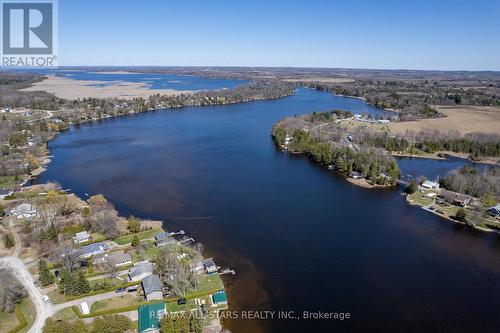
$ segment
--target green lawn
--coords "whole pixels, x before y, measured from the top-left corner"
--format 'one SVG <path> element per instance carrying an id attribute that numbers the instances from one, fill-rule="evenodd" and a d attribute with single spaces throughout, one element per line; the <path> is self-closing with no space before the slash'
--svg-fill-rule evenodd
<path id="1" fill-rule="evenodd" d="M 1 176 L 0 179 L 0 188 L 7 188 L 7 189 L 11 188 L 15 180 L 15 176 Z"/>
<path id="2" fill-rule="evenodd" d="M 409 199 L 414 203 L 422 206 L 426 206 L 432 203 L 433 203 L 433 199 L 425 196 L 426 193 L 422 193 L 418 191 L 408 196 Z"/>
<path id="3" fill-rule="evenodd" d="M 14 312 L 10 313 L 4 312 L 0 312 L 0 332 L 7 332 L 15 327 L 18 323 L 16 316 Z"/>
<path id="4" fill-rule="evenodd" d="M 57 321 L 58 320 L 64 321 L 68 322 L 74 320 L 78 318 L 75 313 L 70 306 L 69 308 L 65 308 L 56 313 L 52 318 Z"/>
<path id="5" fill-rule="evenodd" d="M 21 312 L 27 322 L 27 326 L 17 332 L 27 332 L 33 323 L 35 319 L 36 315 L 36 311 L 34 305 L 28 297 L 26 297 L 16 306 Z M 0 312 L 0 332 L 8 332 L 16 327 L 19 323 L 19 322 L 14 311 L 13 313 Z"/>
<path id="6" fill-rule="evenodd" d="M 116 308 L 131 306 L 135 306 L 139 307 L 139 305 L 143 302 L 139 302 L 135 292 L 131 293 L 125 292 L 120 296 L 111 298 L 106 300 L 98 301 L 92 304 L 90 311 L 93 313 L 97 311 L 101 311 Z"/>
<path id="7" fill-rule="evenodd" d="M 114 239 L 115 242 L 119 245 L 124 245 L 132 242 L 132 241 L 135 235 L 136 236 L 141 240 L 151 238 L 153 238 L 156 233 L 162 232 L 162 229 L 158 228 L 155 228 L 151 229 L 134 234 L 130 234 L 122 236 L 120 236 Z"/>

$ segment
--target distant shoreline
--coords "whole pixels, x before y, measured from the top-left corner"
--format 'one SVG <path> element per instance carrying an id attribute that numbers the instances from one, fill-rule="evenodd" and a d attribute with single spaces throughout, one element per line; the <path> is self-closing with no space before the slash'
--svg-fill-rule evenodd
<path id="1" fill-rule="evenodd" d="M 172 89 L 152 89 L 145 83 L 140 83 L 121 81 L 108 81 L 76 80 L 59 76 L 49 75 L 45 80 L 36 83 L 30 87 L 19 90 L 22 91 L 45 91 L 53 94 L 58 97 L 71 100 L 75 99 L 92 98 L 115 98 L 131 100 L 138 97 L 147 98 L 152 95 L 157 94 L 167 95 L 171 96 L 176 95 L 194 93 L 190 90 L 179 91 Z"/>

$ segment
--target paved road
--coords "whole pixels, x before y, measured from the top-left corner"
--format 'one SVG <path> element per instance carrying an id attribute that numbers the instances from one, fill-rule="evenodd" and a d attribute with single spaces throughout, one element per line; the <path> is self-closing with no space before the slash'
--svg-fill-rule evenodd
<path id="1" fill-rule="evenodd" d="M 43 296 L 35 286 L 33 283 L 33 278 L 23 262 L 17 256 L 9 256 L 0 258 L 0 267 L 6 267 L 12 269 L 19 282 L 24 286 L 36 309 L 36 317 L 33 325 L 27 333 L 38 333 L 42 331 L 45 319 L 52 315 L 54 312 L 54 306 L 51 304 L 45 303 L 42 298 Z"/>

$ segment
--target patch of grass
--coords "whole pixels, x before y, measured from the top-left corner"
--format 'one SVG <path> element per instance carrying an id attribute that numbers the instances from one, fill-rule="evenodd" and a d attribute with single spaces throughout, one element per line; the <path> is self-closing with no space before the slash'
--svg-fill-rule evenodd
<path id="1" fill-rule="evenodd" d="M 5 188 L 10 189 L 15 181 L 15 176 L 1 176 L 0 179 L 0 188 Z"/>
<path id="2" fill-rule="evenodd" d="M 4 312 L 0 312 L 0 331 L 3 332 L 8 332 L 15 327 L 18 323 L 15 313 L 15 312 L 10 313 Z"/>
<path id="3" fill-rule="evenodd" d="M 425 196 L 425 193 L 422 193 L 418 191 L 408 196 L 409 199 L 414 203 L 422 206 L 426 206 L 431 204 L 432 202 L 433 204 L 433 199 Z"/>
<path id="4" fill-rule="evenodd" d="M 66 321 L 66 322 L 74 320 L 78 318 L 74 312 L 70 307 L 66 308 L 65 308 L 56 313 L 52 318 L 57 321 L 57 320 Z"/>
<path id="5" fill-rule="evenodd" d="M 21 311 L 24 317 L 27 322 L 27 324 L 25 328 L 19 331 L 19 332 L 24 333 L 22 332 L 27 332 L 34 322 L 36 317 L 36 310 L 34 305 L 29 297 L 27 297 L 19 304 L 19 308 Z"/>
<path id="6" fill-rule="evenodd" d="M 132 242 L 132 241 L 135 235 L 136 236 L 141 240 L 151 238 L 153 238 L 156 233 L 162 232 L 162 229 L 158 228 L 155 228 L 151 229 L 134 234 L 129 234 L 117 237 L 113 240 L 119 245 L 124 245 Z"/>
<path id="7" fill-rule="evenodd" d="M 137 298 L 136 293 L 127 293 L 120 296 L 96 302 L 92 304 L 90 311 L 92 313 L 105 310 L 117 308 L 121 307 L 134 306 L 140 307 L 139 306 L 143 302 L 139 302 Z"/>

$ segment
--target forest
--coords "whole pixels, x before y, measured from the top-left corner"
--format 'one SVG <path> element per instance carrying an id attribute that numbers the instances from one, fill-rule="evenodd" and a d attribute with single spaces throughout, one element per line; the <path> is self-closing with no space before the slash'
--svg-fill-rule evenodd
<path id="1" fill-rule="evenodd" d="M 500 167 L 496 166 L 491 166 L 483 168 L 465 166 L 461 168 L 453 170 L 446 176 L 439 181 L 441 187 L 453 191 L 470 195 L 479 198 L 484 198 L 487 200 L 492 197 L 486 205 L 489 206 L 493 206 L 500 197 Z"/>

